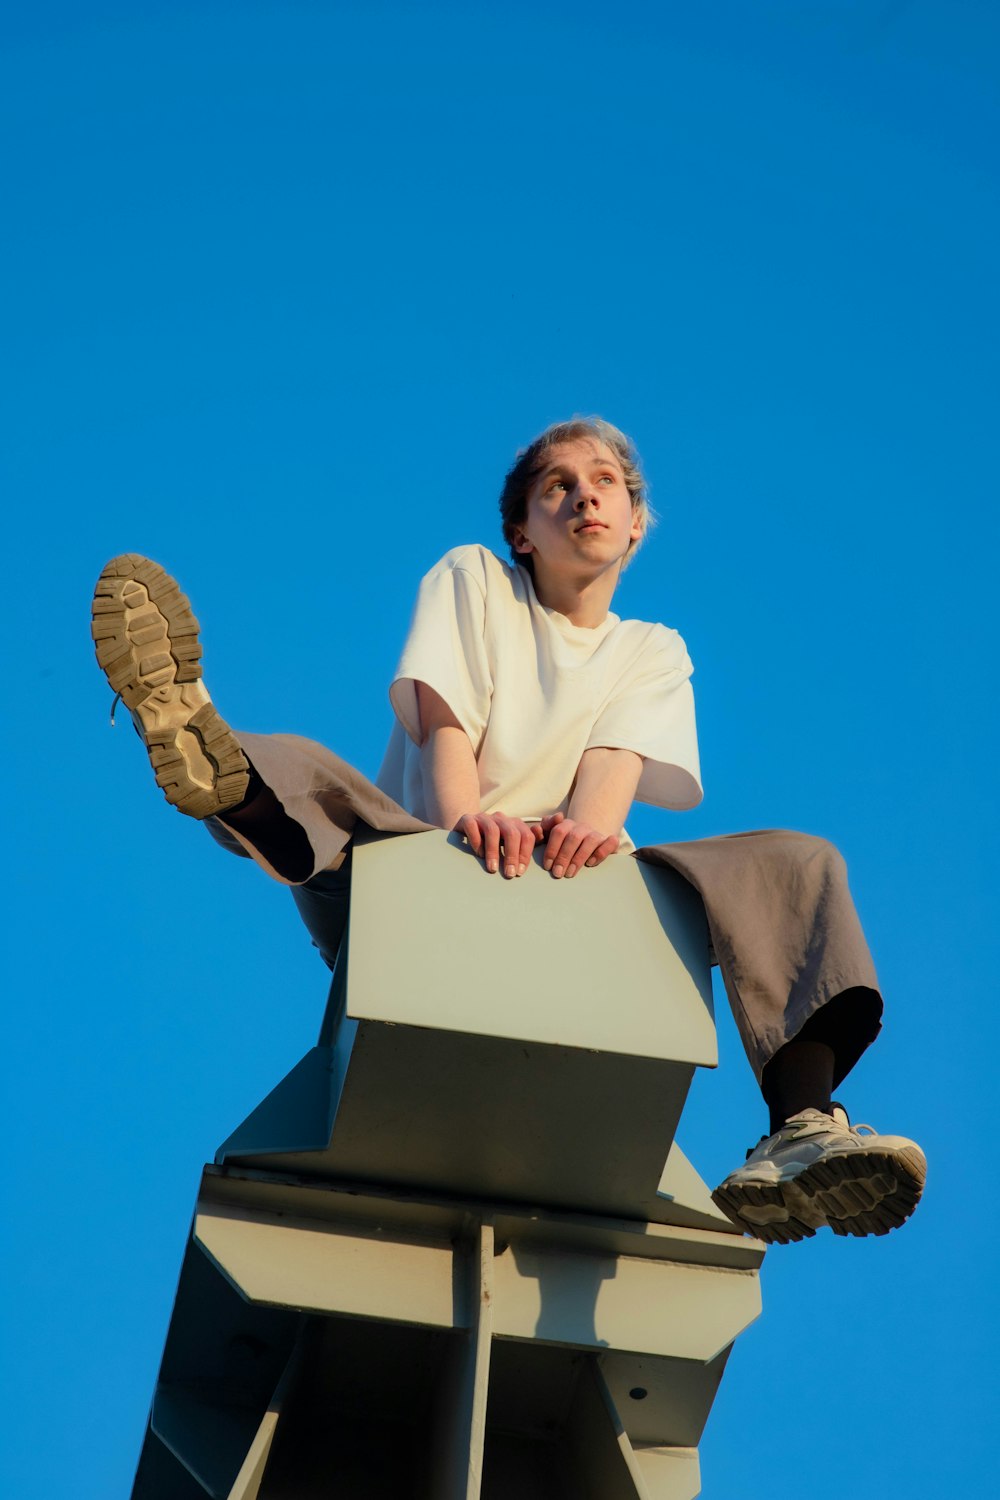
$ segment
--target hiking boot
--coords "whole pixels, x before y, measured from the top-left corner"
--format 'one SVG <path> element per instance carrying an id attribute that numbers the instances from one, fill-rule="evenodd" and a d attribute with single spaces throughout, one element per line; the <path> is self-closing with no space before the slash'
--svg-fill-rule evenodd
<path id="1" fill-rule="evenodd" d="M 145 745 L 159 786 L 169 802 L 187 815 L 203 820 L 233 807 L 245 798 L 249 784 L 249 764 L 234 734 L 218 714 L 201 680 L 199 627 L 188 600 L 175 581 L 158 564 L 134 553 L 114 557 L 104 568 L 96 585 L 92 614 L 92 631 L 98 661 L 117 696 L 124 702 Z"/>
<path id="2" fill-rule="evenodd" d="M 791 1117 L 780 1129 L 748 1153 L 746 1164 L 729 1175 L 712 1196 L 715 1203 L 740 1228 L 767 1242 L 787 1243 L 815 1235 L 816 1229 L 827 1226 L 837 1235 L 881 1235 L 902 1224 L 916 1208 L 926 1178 L 926 1160 L 920 1148 L 910 1139 L 876 1134 L 869 1125 L 851 1126 L 844 1108 L 834 1104 L 831 1115 L 809 1108 Z"/>

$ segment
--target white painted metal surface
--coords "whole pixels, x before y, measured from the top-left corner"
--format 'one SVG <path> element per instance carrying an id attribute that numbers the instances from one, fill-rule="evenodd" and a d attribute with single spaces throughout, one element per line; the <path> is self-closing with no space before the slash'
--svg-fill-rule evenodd
<path id="1" fill-rule="evenodd" d="M 535 867 L 517 883 L 487 876 L 453 838 L 432 834 L 371 842 L 356 849 L 349 961 L 342 968 L 320 1042 L 232 1135 L 204 1175 L 133 1500 L 313 1500 L 342 1492 L 360 1500 L 691 1500 L 699 1493 L 698 1442 L 734 1339 L 759 1312 L 760 1243 L 739 1236 L 672 1139 L 694 1066 L 715 1063 L 704 915 L 693 892 L 675 876 L 618 859 L 574 882 L 554 883 Z M 511 965 L 489 959 L 516 949 L 522 983 L 510 984 Z"/>
<path id="2" fill-rule="evenodd" d="M 447 1328 L 468 1325 L 468 1313 L 454 1293 L 454 1247 L 447 1241 L 383 1236 L 377 1229 L 364 1233 L 277 1215 L 205 1209 L 195 1216 L 194 1239 L 247 1301 L 317 1313 L 337 1313 Z"/>
<path id="3" fill-rule="evenodd" d="M 554 1205 L 732 1230 L 678 1153 L 663 1167 L 696 1064 L 715 1065 L 716 1054 L 705 917 L 695 893 L 680 877 L 622 856 L 571 882 L 555 882 L 534 864 L 519 882 L 490 877 L 452 835 L 432 833 L 363 843 L 354 853 L 349 949 L 340 1017 L 324 1027 L 324 1039 L 220 1148 L 219 1163 Z M 497 958 L 516 951 L 516 966 Z"/>
<path id="4" fill-rule="evenodd" d="M 555 881 L 542 870 L 538 852 L 523 878 L 511 880 L 489 875 L 455 835 L 429 833 L 405 839 L 380 839 L 355 849 L 352 879 L 351 937 L 347 983 L 347 1013 L 355 1018 L 709 1066 L 717 1064 L 706 920 L 696 893 L 679 876 L 619 856 L 571 881 Z"/>

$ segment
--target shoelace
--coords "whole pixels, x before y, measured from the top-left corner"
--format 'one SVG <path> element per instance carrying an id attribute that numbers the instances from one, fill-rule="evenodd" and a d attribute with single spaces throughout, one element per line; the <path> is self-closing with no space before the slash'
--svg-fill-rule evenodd
<path id="1" fill-rule="evenodd" d="M 874 1136 L 878 1134 L 877 1130 L 868 1123 L 860 1122 L 852 1125 L 848 1118 L 846 1123 L 848 1132 L 859 1137 L 863 1131 L 869 1135 Z M 755 1145 L 746 1150 L 745 1159 L 749 1160 L 756 1150 L 766 1141 L 772 1137 L 767 1134 L 763 1134 Z M 832 1120 L 836 1123 L 835 1118 L 831 1116 Z M 842 1106 L 837 1106 L 842 1109 Z"/>

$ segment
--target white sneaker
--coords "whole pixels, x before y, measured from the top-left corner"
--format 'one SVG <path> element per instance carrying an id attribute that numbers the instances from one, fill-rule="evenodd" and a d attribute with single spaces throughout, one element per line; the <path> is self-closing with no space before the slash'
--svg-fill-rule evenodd
<path id="1" fill-rule="evenodd" d="M 201 679 L 199 627 L 188 600 L 175 581 L 157 564 L 134 553 L 113 558 L 104 568 L 96 586 L 92 614 L 92 630 L 98 661 L 116 694 L 122 698 L 145 745 L 159 785 L 167 799 L 182 812 L 201 820 L 241 803 L 249 785 L 249 765 L 234 734 L 215 709 Z"/>
<path id="2" fill-rule="evenodd" d="M 792 1116 L 778 1132 L 764 1139 L 748 1155 L 746 1164 L 729 1175 L 712 1195 L 715 1203 L 740 1228 L 767 1242 L 786 1243 L 813 1236 L 817 1228 L 828 1226 L 836 1235 L 881 1235 L 902 1224 L 916 1208 L 926 1178 L 926 1158 L 911 1139 L 876 1134 L 869 1125 L 851 1126 L 844 1108 L 834 1104 L 832 1116 L 811 1108 Z"/>

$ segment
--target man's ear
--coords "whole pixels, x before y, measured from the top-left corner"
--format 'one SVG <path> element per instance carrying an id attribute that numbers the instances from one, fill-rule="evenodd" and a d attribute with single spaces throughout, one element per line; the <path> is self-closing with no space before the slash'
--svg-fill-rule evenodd
<path id="1" fill-rule="evenodd" d="M 529 540 L 524 532 L 521 528 L 515 527 L 513 534 L 513 546 L 515 551 L 522 554 L 529 554 L 534 550 L 533 545 Z"/>
<path id="2" fill-rule="evenodd" d="M 640 541 L 644 537 L 646 518 L 644 513 L 633 507 L 632 516 L 631 539 L 636 542 Z"/>

